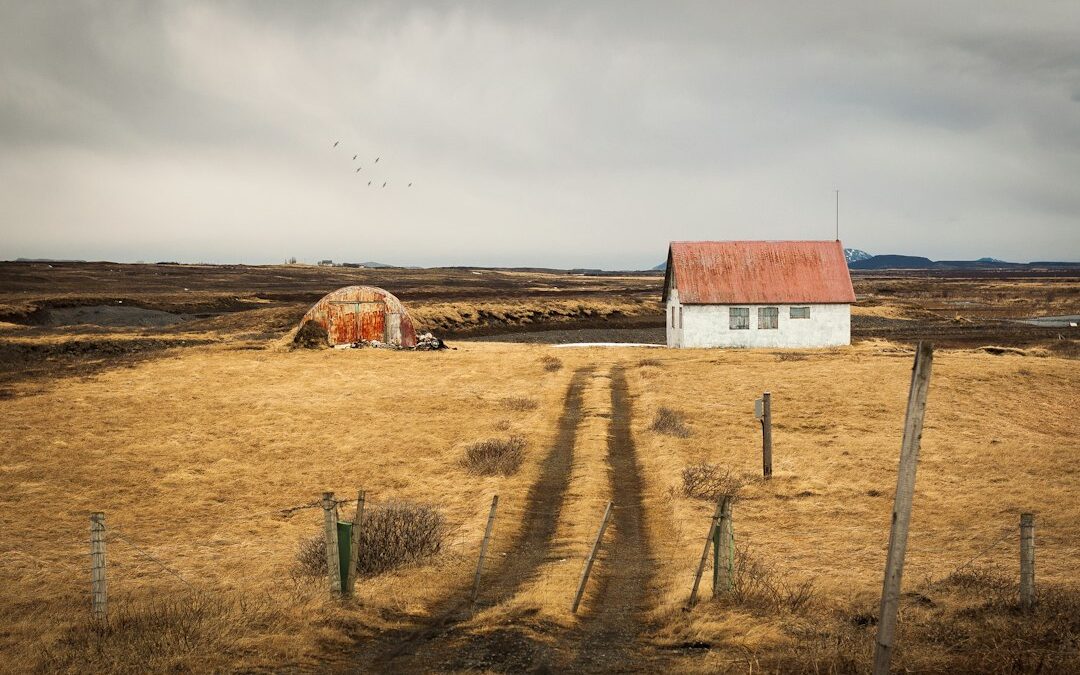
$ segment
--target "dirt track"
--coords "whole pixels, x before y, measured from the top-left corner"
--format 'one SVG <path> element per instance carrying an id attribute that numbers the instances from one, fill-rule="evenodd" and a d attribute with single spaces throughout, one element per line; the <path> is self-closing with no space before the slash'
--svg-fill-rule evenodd
<path id="1" fill-rule="evenodd" d="M 641 647 L 640 638 L 647 629 L 642 617 L 647 607 L 652 573 L 652 562 L 645 528 L 642 498 L 643 491 L 631 429 L 632 401 L 622 366 L 613 367 L 610 379 L 612 411 L 607 443 L 607 461 L 615 508 L 612 527 L 607 535 L 599 568 L 593 578 L 594 590 L 579 628 L 569 630 L 547 625 L 528 625 L 528 616 L 518 617 L 513 624 L 488 632 L 472 633 L 461 625 L 470 615 L 466 588 L 459 588 L 433 611 L 430 621 L 376 638 L 378 645 L 360 644 L 357 649 L 368 655 L 361 669 L 376 672 L 439 672 L 478 671 L 511 672 L 638 672 L 658 668 L 658 655 Z M 541 475 L 529 490 L 522 527 L 510 549 L 515 552 L 485 580 L 477 604 L 478 609 L 511 599 L 552 555 L 559 511 L 567 492 L 581 412 L 583 390 L 593 370 L 589 367 L 575 371 L 565 397 L 556 439 L 541 467 Z M 535 634 L 546 634 L 552 641 L 536 640 Z"/>
<path id="2" fill-rule="evenodd" d="M 614 536 L 608 546 L 604 562 L 605 573 L 597 577 L 597 592 L 592 601 L 593 611 L 585 618 L 578 644 L 578 650 L 570 670 L 577 672 L 628 672 L 656 669 L 656 663 L 647 664 L 638 639 L 646 629 L 641 617 L 647 607 L 649 590 L 652 577 L 652 561 L 646 532 L 642 499 L 643 490 L 631 428 L 632 405 L 623 367 L 615 365 L 611 372 L 612 417 L 608 437 L 608 456 L 614 505 Z M 648 660 L 653 661 L 655 657 L 648 655 Z"/>
<path id="3" fill-rule="evenodd" d="M 574 373 L 565 396 L 556 439 L 542 463 L 540 476 L 530 489 L 525 502 L 525 514 L 521 529 L 510 549 L 515 552 L 487 577 L 477 600 L 478 607 L 499 603 L 513 596 L 544 562 L 551 548 L 557 525 L 557 515 L 569 484 L 574 446 L 581 417 L 582 393 L 592 370 L 583 367 Z M 482 638 L 463 636 L 456 626 L 469 615 L 468 588 L 459 588 L 433 611 L 431 620 L 423 624 L 392 633 L 380 639 L 381 648 L 363 670 L 378 672 L 436 672 L 446 670 L 448 663 L 461 670 L 476 668 L 515 669 L 522 665 L 521 658 L 530 663 L 546 659 L 539 645 L 525 644 L 526 649 L 509 647 L 501 642 L 512 637 L 489 633 Z M 372 650 L 371 645 L 360 645 L 364 653 Z M 465 645 L 457 644 L 464 638 Z"/>

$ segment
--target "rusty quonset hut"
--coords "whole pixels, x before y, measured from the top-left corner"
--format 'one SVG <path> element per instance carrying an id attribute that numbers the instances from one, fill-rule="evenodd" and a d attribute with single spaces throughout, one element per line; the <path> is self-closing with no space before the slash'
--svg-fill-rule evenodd
<path id="1" fill-rule="evenodd" d="M 325 333 L 326 339 L 330 345 L 351 344 L 363 341 L 377 341 L 411 348 L 416 346 L 416 334 L 412 319 L 403 305 L 394 295 L 382 289 L 368 286 L 349 286 L 334 291 L 325 296 L 308 311 L 301 322 L 297 338 L 310 339 L 311 335 Z"/>

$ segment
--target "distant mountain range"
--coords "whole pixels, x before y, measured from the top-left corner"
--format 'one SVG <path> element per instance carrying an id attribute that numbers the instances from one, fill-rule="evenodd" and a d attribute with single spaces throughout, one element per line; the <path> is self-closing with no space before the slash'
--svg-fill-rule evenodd
<path id="1" fill-rule="evenodd" d="M 850 270 L 874 270 L 897 269 L 905 270 L 934 269 L 1024 269 L 1054 267 L 1080 267 L 1080 262 L 1064 262 L 1036 261 L 1028 263 L 1013 263 L 990 257 L 985 257 L 974 260 L 956 260 L 934 261 L 926 257 L 901 255 L 896 254 L 874 255 L 860 249 L 844 248 L 844 254 Z M 665 271 L 666 261 L 652 268 L 651 271 Z"/>
<path id="2" fill-rule="evenodd" d="M 902 270 L 963 269 L 1024 269 L 1054 267 L 1080 267 L 1080 263 L 1069 262 L 1036 261 L 1028 263 L 1017 263 L 986 257 L 975 260 L 950 260 L 934 261 L 926 257 L 889 254 L 887 255 L 876 255 L 855 259 L 848 257 L 848 267 L 853 270 L 873 270 L 896 269 Z"/>

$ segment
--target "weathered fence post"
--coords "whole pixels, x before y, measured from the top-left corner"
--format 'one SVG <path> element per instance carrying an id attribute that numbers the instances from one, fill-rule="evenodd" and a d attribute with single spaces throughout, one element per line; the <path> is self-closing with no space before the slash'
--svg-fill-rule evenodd
<path id="1" fill-rule="evenodd" d="M 697 595 L 702 575 L 707 561 L 709 549 L 713 544 L 713 538 L 718 527 L 718 522 L 722 513 L 723 503 L 722 498 L 718 503 L 715 511 L 712 517 L 709 530 L 705 542 L 704 548 L 696 571 L 691 593 L 687 603 L 687 609 L 692 608 L 696 603 Z"/>
<path id="2" fill-rule="evenodd" d="M 471 602 L 475 604 L 479 592 L 484 562 L 486 554 L 492 534 L 498 502 L 498 495 L 494 495 L 492 500 L 489 515 L 481 545 L 477 567 L 474 580 L 474 586 L 471 599 Z"/>
<path id="3" fill-rule="evenodd" d="M 1020 604 L 1022 609 L 1029 610 L 1034 606 L 1035 596 L 1035 552 L 1034 529 L 1034 513 L 1023 513 L 1020 517 Z"/>
<path id="4" fill-rule="evenodd" d="M 762 429 L 763 475 L 765 479 L 771 478 L 773 472 L 772 461 L 772 441 L 771 418 L 771 392 L 763 392 L 762 405 L 763 409 L 762 413 Z"/>
<path id="5" fill-rule="evenodd" d="M 576 613 L 584 593 L 585 587 L 597 554 L 601 545 L 603 536 L 608 524 L 612 512 L 613 504 L 609 501 L 606 508 L 592 548 L 586 559 L 577 591 L 574 598 L 571 609 L 572 613 Z"/>
<path id="6" fill-rule="evenodd" d="M 338 519 L 337 506 L 333 492 L 324 492 L 322 498 L 322 505 L 324 512 L 324 525 L 326 556 L 330 589 L 332 594 L 339 596 L 342 592 L 340 560 L 340 555 L 338 545 L 338 532 L 337 523 Z"/>
<path id="7" fill-rule="evenodd" d="M 361 489 L 358 493 L 356 510 L 352 524 L 350 542 L 350 553 L 345 586 L 342 590 L 343 596 L 351 596 L 354 592 L 358 563 L 359 547 L 361 526 L 365 501 L 365 492 Z"/>
<path id="8" fill-rule="evenodd" d="M 721 591 L 731 591 L 732 580 L 731 576 L 733 563 L 732 505 L 733 498 L 729 495 L 723 495 L 720 499 L 720 516 L 718 526 L 715 530 L 714 545 L 713 597 Z"/>
<path id="9" fill-rule="evenodd" d="M 92 598 L 92 615 L 96 621 L 107 622 L 107 589 L 106 566 L 106 541 L 105 514 L 101 512 L 93 512 L 90 517 L 90 537 Z"/>
<path id="10" fill-rule="evenodd" d="M 931 343 L 920 342 L 916 350 L 906 414 L 886 564 L 880 608 L 873 669 L 873 675 L 888 675 L 900 596 L 904 560 L 909 529 L 920 444 L 933 356 L 933 347 Z"/>

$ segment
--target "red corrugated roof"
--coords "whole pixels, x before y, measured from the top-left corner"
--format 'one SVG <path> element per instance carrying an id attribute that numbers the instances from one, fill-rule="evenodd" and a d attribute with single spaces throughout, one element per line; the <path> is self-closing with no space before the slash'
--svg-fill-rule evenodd
<path id="1" fill-rule="evenodd" d="M 671 242 L 669 249 L 664 295 L 666 301 L 673 274 L 680 301 L 685 304 L 854 303 L 855 297 L 842 245 L 839 241 L 704 241 L 700 242 Z"/>

